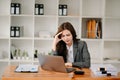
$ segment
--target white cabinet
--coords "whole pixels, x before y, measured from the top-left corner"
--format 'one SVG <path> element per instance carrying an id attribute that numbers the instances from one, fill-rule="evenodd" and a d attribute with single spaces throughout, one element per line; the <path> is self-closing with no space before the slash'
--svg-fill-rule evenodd
<path id="1" fill-rule="evenodd" d="M 10 34 L 9 31 L 10 33 L 9 29 L 10 29 L 9 25 L 10 27 L 10 16 L 6 15 L 7 16 L 3 15 L 4 16 L 0 15 L 0 37 L 3 38 L 9 38 Z"/>
<path id="2" fill-rule="evenodd" d="M 82 0 L 82 16 L 85 17 L 96 17 L 94 18 L 99 17 L 103 17 L 104 15 L 104 6 L 105 0 Z"/>
<path id="3" fill-rule="evenodd" d="M 10 48 L 9 44 L 9 40 L 8 39 L 4 39 L 0 38 L 0 61 L 5 61 L 5 62 L 9 60 L 9 55 L 10 57 L 9 52 L 9 46 Z"/>
<path id="4" fill-rule="evenodd" d="M 55 16 L 57 15 L 58 5 L 58 0 L 48 0 L 50 1 L 46 0 L 35 0 L 35 4 L 43 4 L 44 6 L 44 15 Z"/>
<path id="5" fill-rule="evenodd" d="M 3 66 L 6 66 L 10 64 L 13 65 L 17 65 L 21 63 L 23 63 L 38 64 L 38 60 L 34 59 L 34 56 L 35 50 L 38 50 L 38 53 L 42 53 L 46 54 L 50 52 L 51 50 L 53 38 L 59 25 L 67 21 L 72 23 L 77 33 L 77 37 L 87 42 L 89 51 L 90 51 L 91 61 L 93 63 L 106 63 L 119 64 L 120 62 L 120 33 L 120 26 L 119 28 L 120 22 L 120 9 L 119 11 L 120 5 L 120 0 L 29 0 L 29 4 L 27 0 L 0 0 L 0 64 L 4 65 L 0 67 L 0 69 L 4 69 Z M 99 21 L 102 23 L 102 37 L 97 39 L 95 38 L 87 38 L 87 21 L 92 19 L 96 19 L 94 20 Z M 19 37 L 10 37 L 10 32 L 11 26 L 18 26 L 22 28 L 22 35 Z M 28 58 L 24 59 L 23 58 L 11 59 L 11 49 L 15 49 L 20 50 L 21 54 L 24 55 L 23 53 L 27 54 Z M 11 3 L 20 3 L 20 14 L 16 15 L 10 13 L 11 7 Z M 35 15 L 35 4 L 43 4 L 44 6 L 43 13 L 45 14 L 41 15 Z M 67 16 L 59 16 L 59 5 L 62 4 L 67 5 Z"/>
<path id="6" fill-rule="evenodd" d="M 118 0 L 106 0 L 105 7 L 105 17 L 110 17 L 115 18 L 113 17 L 118 18 L 120 18 L 120 14 L 119 16 L 120 12 L 120 9 L 119 11 L 120 4 L 119 6 L 120 1 Z"/>
<path id="7" fill-rule="evenodd" d="M 67 15 L 70 16 L 80 16 L 81 14 L 80 15 L 81 10 L 80 12 L 81 8 L 81 4 L 82 2 L 81 1 L 83 0 L 68 0 L 70 1 L 66 0 L 59 0 L 59 4 L 66 4 L 67 6 Z"/>
<path id="8" fill-rule="evenodd" d="M 38 17 L 40 16 L 35 16 L 35 21 L 34 26 L 35 24 L 34 29 L 34 37 L 36 38 L 40 38 L 39 35 L 40 37 L 40 32 L 46 32 L 50 33 L 51 36 L 48 37 L 54 36 L 52 35 L 55 34 L 55 29 L 57 29 L 57 25 L 58 21 L 57 23 L 57 17 L 55 16 L 45 16 L 41 17 L 43 16 Z"/>
<path id="9" fill-rule="evenodd" d="M 9 15 L 10 13 L 10 0 L 1 0 L 0 3 L 0 15 L 3 15 L 1 16 L 5 15 Z"/>
<path id="10" fill-rule="evenodd" d="M 12 6 L 10 5 L 12 3 L 20 3 L 20 7 L 21 5 L 20 10 L 21 15 L 27 15 L 25 16 L 29 15 L 33 15 L 34 13 L 34 2 L 35 4 L 34 0 L 29 0 L 29 4 L 28 1 L 24 0 L 11 0 L 11 1 L 10 4 L 9 3 L 10 7 Z"/>
<path id="11" fill-rule="evenodd" d="M 5 68 L 9 63 L 9 58 L 10 54 L 9 56 L 10 45 L 8 44 L 10 44 L 9 37 L 10 36 L 9 31 L 10 27 L 9 29 L 10 23 L 10 14 L 9 16 L 10 12 L 10 9 L 9 11 L 10 7 L 10 1 L 8 0 L 1 0 L 0 3 L 0 71 L 1 69 L 0 76 L 1 79 L 1 75 L 3 74 Z"/>

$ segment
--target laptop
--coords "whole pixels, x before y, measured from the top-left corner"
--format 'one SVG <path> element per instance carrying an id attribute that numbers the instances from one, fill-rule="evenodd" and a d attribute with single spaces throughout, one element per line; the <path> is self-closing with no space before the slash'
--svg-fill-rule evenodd
<path id="1" fill-rule="evenodd" d="M 41 68 L 45 70 L 52 71 L 60 72 L 67 73 L 75 71 L 75 68 L 66 68 L 65 65 L 64 61 L 62 56 L 56 56 L 48 55 L 44 55 L 38 54 L 38 57 Z"/>

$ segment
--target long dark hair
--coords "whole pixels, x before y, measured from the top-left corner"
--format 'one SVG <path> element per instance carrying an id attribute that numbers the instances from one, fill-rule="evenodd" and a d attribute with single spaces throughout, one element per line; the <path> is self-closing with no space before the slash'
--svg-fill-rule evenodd
<path id="1" fill-rule="evenodd" d="M 73 42 L 76 42 L 77 41 L 76 36 L 77 38 L 76 32 L 72 24 L 68 22 L 65 22 L 59 26 L 58 29 L 57 33 L 55 34 L 57 34 L 62 31 L 65 30 L 69 30 L 71 33 L 73 38 Z M 68 51 L 67 50 L 66 43 L 65 42 L 61 40 L 61 42 L 60 40 L 56 46 L 56 50 L 59 56 L 63 56 L 65 62 L 67 62 L 67 55 Z"/>

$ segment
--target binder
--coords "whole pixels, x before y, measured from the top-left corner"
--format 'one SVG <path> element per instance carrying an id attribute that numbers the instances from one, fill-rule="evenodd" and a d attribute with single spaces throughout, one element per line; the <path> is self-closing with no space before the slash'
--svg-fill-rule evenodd
<path id="1" fill-rule="evenodd" d="M 91 26 L 91 38 L 96 38 L 96 22 L 93 18 Z"/>
<path id="2" fill-rule="evenodd" d="M 87 23 L 87 38 L 91 38 L 91 21 L 90 19 Z"/>
<path id="3" fill-rule="evenodd" d="M 15 27 L 13 26 L 11 26 L 10 31 L 10 37 L 15 37 Z"/>
<path id="4" fill-rule="evenodd" d="M 96 38 L 97 39 L 102 38 L 102 25 L 101 21 L 97 21 L 94 19 L 90 19 L 92 20 L 88 20 L 87 23 L 87 36 L 86 34 L 87 38 L 91 38 L 95 39 Z"/>
<path id="5" fill-rule="evenodd" d="M 97 36 L 98 38 L 102 38 L 102 24 L 100 20 L 98 23 Z"/>

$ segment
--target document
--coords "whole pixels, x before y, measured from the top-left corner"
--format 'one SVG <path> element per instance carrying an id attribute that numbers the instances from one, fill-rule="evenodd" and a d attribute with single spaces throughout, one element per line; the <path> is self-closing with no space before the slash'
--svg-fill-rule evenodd
<path id="1" fill-rule="evenodd" d="M 108 72 L 112 77 L 112 75 L 117 76 L 118 72 L 116 67 L 110 64 L 92 64 L 90 69 L 91 69 L 93 73 L 97 76 L 107 76 Z M 104 69 L 104 71 L 103 71 L 99 69 Z"/>
<path id="2" fill-rule="evenodd" d="M 20 64 L 20 65 L 16 67 L 15 72 L 38 72 L 38 65 L 26 64 Z"/>

